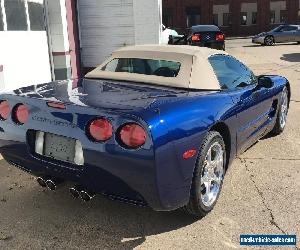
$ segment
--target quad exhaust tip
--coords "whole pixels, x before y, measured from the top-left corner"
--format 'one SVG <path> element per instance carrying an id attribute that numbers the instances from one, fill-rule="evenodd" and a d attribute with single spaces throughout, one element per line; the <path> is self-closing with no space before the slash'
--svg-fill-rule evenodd
<path id="1" fill-rule="evenodd" d="M 47 188 L 52 191 L 55 191 L 57 187 L 56 183 L 52 180 L 47 180 L 46 183 Z"/>
<path id="2" fill-rule="evenodd" d="M 46 181 L 41 177 L 38 177 L 37 180 L 38 184 L 42 187 L 47 187 Z"/>
<path id="3" fill-rule="evenodd" d="M 70 193 L 71 194 L 73 198 L 78 199 L 76 198 L 81 198 L 83 201 L 88 202 L 93 199 L 96 195 L 94 192 L 90 192 L 78 186 L 74 186 L 76 187 L 73 187 L 69 189 Z"/>
<path id="4" fill-rule="evenodd" d="M 70 188 L 69 191 L 72 196 L 72 197 L 76 199 L 80 197 L 80 190 L 79 192 L 78 188 L 74 187 L 72 188 Z"/>
<path id="5" fill-rule="evenodd" d="M 83 189 L 80 193 L 80 197 L 83 201 L 88 202 L 94 198 L 96 194 L 94 193 L 89 192 L 84 190 Z"/>
<path id="6" fill-rule="evenodd" d="M 54 191 L 57 189 L 57 185 L 62 182 L 60 182 L 60 181 L 52 179 L 50 179 L 46 177 L 42 178 L 44 177 L 38 177 L 37 180 L 38 184 L 42 187 L 46 188 L 46 186 L 49 190 Z"/>
<path id="7" fill-rule="evenodd" d="M 71 188 L 70 187 L 69 191 L 73 198 L 78 199 L 76 198 L 81 198 L 83 201 L 88 202 L 92 200 L 96 195 L 94 192 L 92 192 L 85 190 L 78 186 L 76 186 Z M 40 186 L 45 188 L 46 186 L 49 190 L 54 191 L 56 191 L 57 187 L 57 183 L 58 184 L 61 182 L 50 179 L 46 180 L 44 179 L 46 178 L 39 177 L 38 176 L 37 181 Z"/>

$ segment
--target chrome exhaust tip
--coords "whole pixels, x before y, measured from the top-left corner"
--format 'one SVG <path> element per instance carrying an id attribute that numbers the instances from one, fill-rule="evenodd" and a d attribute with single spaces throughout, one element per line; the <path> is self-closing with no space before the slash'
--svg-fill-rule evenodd
<path id="1" fill-rule="evenodd" d="M 83 201 L 88 202 L 94 198 L 96 194 L 94 193 L 89 192 L 84 190 L 83 189 L 80 193 L 80 197 Z"/>
<path id="2" fill-rule="evenodd" d="M 75 187 L 71 188 L 70 187 L 69 191 L 72 196 L 72 197 L 76 199 L 80 197 L 80 191 Z"/>
<path id="3" fill-rule="evenodd" d="M 41 177 L 38 177 L 36 180 L 40 186 L 45 188 L 46 187 L 47 187 L 46 181 Z"/>
<path id="4" fill-rule="evenodd" d="M 47 188 L 52 191 L 54 191 L 58 188 L 57 187 L 56 183 L 52 180 L 47 180 L 46 183 Z"/>

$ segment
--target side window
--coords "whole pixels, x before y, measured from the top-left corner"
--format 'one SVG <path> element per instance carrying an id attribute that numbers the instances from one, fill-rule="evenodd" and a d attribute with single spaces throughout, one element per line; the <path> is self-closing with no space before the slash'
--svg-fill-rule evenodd
<path id="1" fill-rule="evenodd" d="M 254 75 L 251 70 L 250 70 L 244 65 L 233 57 L 225 55 L 214 55 L 209 58 L 209 61 L 217 77 L 219 82 L 222 89 L 228 89 L 232 90 L 246 87 L 250 85 L 256 84 L 256 79 Z"/>
<path id="2" fill-rule="evenodd" d="M 285 32 L 297 30 L 297 27 L 293 26 L 286 26 L 282 28 L 281 31 Z"/>

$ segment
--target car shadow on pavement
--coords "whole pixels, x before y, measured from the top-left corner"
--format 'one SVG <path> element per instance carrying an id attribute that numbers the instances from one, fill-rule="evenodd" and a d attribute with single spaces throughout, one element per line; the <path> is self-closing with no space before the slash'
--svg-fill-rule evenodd
<path id="1" fill-rule="evenodd" d="M 292 62 L 300 62 L 300 53 L 292 53 L 288 54 L 283 54 L 281 58 L 280 59 L 285 61 Z"/>
<path id="2" fill-rule="evenodd" d="M 2 178 L 0 177 L 0 198 L 5 196 L 5 202 L 0 202 L 0 217 L 1 219 L 0 232 L 4 230 L 11 236 L 7 243 L 3 242 L 11 249 L 22 244 L 42 245 L 46 248 L 53 249 L 59 246 L 59 249 L 132 249 L 144 243 L 147 237 L 170 232 L 185 227 L 194 223 L 196 219 L 180 211 L 168 212 L 156 212 L 149 208 L 143 207 L 139 207 L 108 200 L 101 196 L 96 196 L 90 203 L 85 203 L 79 199 L 75 199 L 71 197 L 68 191 L 69 183 L 65 183 L 55 192 L 43 189 L 36 184 L 34 178 L 22 173 L 18 170 L 12 169 L 7 180 L 7 184 L 1 183 Z M 1 160 L 1 167 L 6 164 Z M 34 235 L 34 242 L 31 236 Z M 18 223 L 18 227 L 14 226 Z"/>

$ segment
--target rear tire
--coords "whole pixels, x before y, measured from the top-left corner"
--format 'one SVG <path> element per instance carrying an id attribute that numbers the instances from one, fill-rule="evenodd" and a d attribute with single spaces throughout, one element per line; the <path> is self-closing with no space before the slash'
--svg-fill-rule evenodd
<path id="1" fill-rule="evenodd" d="M 199 153 L 194 172 L 190 195 L 189 203 L 183 208 L 184 211 L 198 218 L 204 217 L 206 215 L 213 209 L 219 197 L 222 188 L 223 180 L 225 172 L 226 160 L 226 150 L 224 141 L 222 137 L 219 132 L 214 131 L 210 131 L 207 135 L 202 144 L 200 148 Z"/>
<path id="2" fill-rule="evenodd" d="M 267 36 L 266 38 L 265 36 L 264 43 L 266 46 L 273 46 L 275 42 L 274 37 L 272 36 Z"/>
<path id="3" fill-rule="evenodd" d="M 286 121 L 289 107 L 288 92 L 287 88 L 285 86 L 284 89 L 283 89 L 279 103 L 279 108 L 278 113 L 276 118 L 276 122 L 274 127 L 272 131 L 270 132 L 274 135 L 278 135 L 281 134 L 284 130 L 286 125 Z"/>

